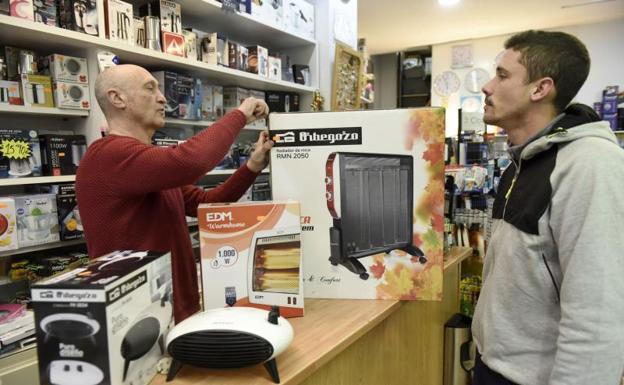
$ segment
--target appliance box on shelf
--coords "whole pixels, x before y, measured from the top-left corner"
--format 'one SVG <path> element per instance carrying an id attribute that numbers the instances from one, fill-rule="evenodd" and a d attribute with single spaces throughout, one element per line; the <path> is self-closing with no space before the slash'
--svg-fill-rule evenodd
<path id="1" fill-rule="evenodd" d="M 149 383 L 156 373 L 156 365 L 164 353 L 164 338 L 173 325 L 171 265 L 170 253 L 139 251 L 118 251 L 93 260 L 86 266 L 34 284 L 31 289 L 34 310 L 40 380 L 42 384 L 105 384 L 118 385 L 125 384 L 144 385 Z"/>
<path id="2" fill-rule="evenodd" d="M 16 221 L 15 204 L 13 198 L 4 197 L 0 197 L 0 251 L 12 250 L 17 248 L 17 234 Z"/>
<path id="3" fill-rule="evenodd" d="M 284 4 L 284 12 L 285 16 L 284 18 L 285 28 L 288 32 L 311 39 L 315 39 L 314 5 L 304 0 L 290 0 Z"/>
<path id="4" fill-rule="evenodd" d="M 184 52 L 185 50 L 185 57 L 192 60 L 198 60 L 197 41 L 197 33 L 184 29 L 182 33 L 184 37 L 185 47 Z"/>
<path id="5" fill-rule="evenodd" d="M 55 194 L 38 194 L 36 195 L 26 195 L 14 196 L 18 237 L 18 245 L 20 248 L 59 241 L 60 238 L 59 233 L 57 203 Z"/>
<path id="6" fill-rule="evenodd" d="M 59 0 L 58 4 L 59 14 L 59 26 L 62 28 L 76 31 L 88 34 L 94 36 L 99 36 L 98 27 L 99 21 L 98 19 L 97 0 Z"/>
<path id="7" fill-rule="evenodd" d="M 298 202 L 250 202 L 226 204 L 200 204 L 198 211 L 200 238 L 202 284 L 204 310 L 229 306 L 250 306 L 269 309 L 271 305 L 280 305 L 280 315 L 287 317 L 296 317 L 303 316 L 303 287 L 301 270 L 300 211 Z"/>
<path id="8" fill-rule="evenodd" d="M 138 47 L 146 47 L 146 37 L 145 22 L 143 18 L 133 17 L 134 29 L 134 36 L 135 38 L 134 45 Z"/>
<path id="9" fill-rule="evenodd" d="M 247 69 L 249 72 L 257 74 L 263 77 L 268 77 L 268 50 L 261 46 L 252 46 L 247 48 L 248 52 L 247 63 Z"/>
<path id="10" fill-rule="evenodd" d="M 166 31 L 162 31 L 162 46 L 163 52 L 173 55 L 181 57 L 185 57 L 185 50 L 184 35 Z"/>
<path id="11" fill-rule="evenodd" d="M 41 0 L 37 1 L 33 1 L 34 9 L 34 21 L 55 27 L 58 27 L 57 16 L 57 8 L 55 0 Z"/>
<path id="12" fill-rule="evenodd" d="M 60 239 L 63 241 L 79 239 L 83 237 L 83 228 L 76 198 L 75 184 L 64 184 L 59 186 L 59 190 L 57 196 L 57 205 L 59 217 L 60 235 Z"/>
<path id="13" fill-rule="evenodd" d="M 34 21 L 34 9 L 33 0 L 10 0 L 10 14 L 11 16 L 25 19 L 29 20 Z"/>
<path id="14" fill-rule="evenodd" d="M 154 0 L 150 2 L 152 14 L 151 16 L 155 16 L 160 18 L 161 31 L 166 32 L 170 32 L 178 34 L 182 34 L 181 11 L 181 5 L 175 1 L 163 0 Z M 147 16 L 147 3 L 140 6 L 140 16 Z"/>
<path id="15" fill-rule="evenodd" d="M 274 113 L 270 115 L 270 137 L 275 143 L 270 159 L 273 200 L 293 199 L 301 203 L 302 246 L 305 295 L 312 298 L 340 298 L 426 300 L 440 300 L 442 295 L 444 200 L 444 110 L 440 108 L 284 114 Z"/>
<path id="16" fill-rule="evenodd" d="M 12 178 L 36 176 L 41 176 L 41 155 L 38 134 L 36 130 L 8 129 L 0 129 L 0 178 Z"/>
<path id="17" fill-rule="evenodd" d="M 200 119 L 207 121 L 212 121 L 216 120 L 216 115 L 214 107 L 214 86 L 210 85 L 205 85 L 204 83 L 202 93 L 201 112 Z"/>
<path id="18" fill-rule="evenodd" d="M 268 71 L 268 77 L 270 80 L 281 81 L 282 79 L 281 59 L 279 57 L 269 56 L 268 61 L 269 70 Z"/>
<path id="19" fill-rule="evenodd" d="M 133 5 L 129 3 L 119 0 L 105 0 L 104 3 L 105 7 L 106 33 L 108 39 L 125 43 L 131 45 L 135 45 L 133 20 Z"/>
<path id="20" fill-rule="evenodd" d="M 15 81 L 0 80 L 0 104 L 23 105 L 23 101 L 21 97 L 20 90 L 20 83 Z"/>
<path id="21" fill-rule="evenodd" d="M 77 167 L 81 158 L 84 153 L 84 149 L 79 148 L 86 143 L 85 137 L 81 136 L 45 134 L 40 136 L 40 143 L 42 158 L 42 165 L 43 175 L 49 176 L 72 175 L 76 174 Z"/>
<path id="22" fill-rule="evenodd" d="M 177 81 L 178 107 L 178 118 L 188 120 L 197 119 L 197 116 L 193 113 L 192 106 L 194 102 L 192 97 L 194 93 L 194 81 L 192 77 L 178 74 Z"/>
<path id="23" fill-rule="evenodd" d="M 197 36 L 197 45 L 198 59 L 205 63 L 216 65 L 220 62 L 217 57 L 218 47 L 218 42 L 217 33 L 209 33 L 194 29 L 192 30 Z"/>
<path id="24" fill-rule="evenodd" d="M 56 81 L 53 84 L 54 98 L 56 107 L 62 109 L 69 109 L 90 110 L 90 101 L 89 86 L 86 84 L 79 84 L 70 82 Z"/>
<path id="25" fill-rule="evenodd" d="M 244 100 L 250 96 L 249 90 L 244 88 L 238 87 L 223 87 L 223 105 L 225 113 L 229 112 L 234 109 L 239 107 Z"/>
<path id="26" fill-rule="evenodd" d="M 54 107 L 54 101 L 52 91 L 52 84 L 50 76 L 21 74 L 22 93 L 25 106 L 48 107 Z"/>
<path id="27" fill-rule="evenodd" d="M 254 128 L 261 129 L 266 129 L 266 119 L 258 119 L 253 122 L 253 123 L 249 124 L 249 126 Z M 252 97 L 262 100 L 265 100 L 265 93 L 264 91 L 254 90 L 249 90 L 249 96 Z"/>
<path id="28" fill-rule="evenodd" d="M 60 81 L 85 84 L 88 84 L 88 67 L 86 58 L 75 57 L 57 54 L 52 54 L 47 57 L 49 66 L 49 73 L 54 81 Z"/>
<path id="29" fill-rule="evenodd" d="M 265 94 L 265 99 L 270 111 L 273 112 L 295 112 L 299 111 L 299 96 L 297 93 L 293 93 L 276 91 L 267 91 Z"/>
<path id="30" fill-rule="evenodd" d="M 157 71 L 152 73 L 152 74 L 158 82 L 159 89 L 166 99 L 165 112 L 165 116 L 175 118 L 179 117 L 178 92 L 177 81 L 178 77 L 177 73 L 169 71 Z"/>

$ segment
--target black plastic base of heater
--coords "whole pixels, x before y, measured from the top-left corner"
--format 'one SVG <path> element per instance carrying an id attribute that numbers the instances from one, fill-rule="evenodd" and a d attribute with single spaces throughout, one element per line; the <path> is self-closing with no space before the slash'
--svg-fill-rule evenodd
<path id="1" fill-rule="evenodd" d="M 264 366 L 269 373 L 274 383 L 278 384 L 280 383 L 280 379 L 278 371 L 277 364 L 275 358 L 274 358 L 264 363 Z M 166 379 L 167 383 L 173 380 L 183 365 L 181 362 L 175 359 L 172 359 L 168 372 Z"/>

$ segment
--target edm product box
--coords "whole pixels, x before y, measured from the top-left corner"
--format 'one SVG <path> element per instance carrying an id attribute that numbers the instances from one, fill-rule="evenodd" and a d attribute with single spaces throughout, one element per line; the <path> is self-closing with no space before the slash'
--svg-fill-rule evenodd
<path id="1" fill-rule="evenodd" d="M 135 45 L 134 32 L 133 5 L 129 3 L 119 0 L 105 0 L 104 4 L 105 6 L 106 34 L 108 39 L 115 41 L 123 42 L 130 45 Z"/>
<path id="2" fill-rule="evenodd" d="M 55 81 L 53 84 L 53 89 L 55 104 L 57 108 L 66 109 L 90 110 L 90 97 L 88 84 L 82 84 L 60 81 Z"/>
<path id="3" fill-rule="evenodd" d="M 36 176 L 41 176 L 41 167 L 42 169 L 40 146 L 37 130 L 7 129 L 0 129 L 0 178 L 12 178 Z"/>
<path id="4" fill-rule="evenodd" d="M 59 81 L 75 83 L 88 84 L 88 72 L 87 59 L 85 58 L 75 57 L 57 54 L 52 54 L 47 57 L 49 70 L 49 73 L 54 81 Z"/>
<path id="5" fill-rule="evenodd" d="M 300 211 L 298 202 L 279 202 L 253 202 L 222 204 L 199 204 L 198 215 L 200 236 L 201 266 L 204 310 L 232 306 L 250 306 L 268 309 L 273 305 L 280 305 L 280 315 L 287 317 L 303 316 L 304 308 L 301 256 Z"/>
<path id="6" fill-rule="evenodd" d="M 24 104 L 25 106 L 42 107 L 54 107 L 54 102 L 52 90 L 51 76 L 38 75 L 22 74 L 21 77 L 22 92 Z"/>
<path id="7" fill-rule="evenodd" d="M 83 228 L 76 198 L 75 184 L 61 184 L 57 194 L 57 204 L 60 232 L 60 238 L 62 241 L 79 239 L 83 237 Z"/>
<path id="8" fill-rule="evenodd" d="M 178 88 L 177 84 L 178 78 L 178 74 L 170 71 L 157 71 L 151 73 L 159 83 L 159 89 L 166 99 L 165 112 L 165 116 L 177 118 L 179 117 L 179 109 Z"/>
<path id="9" fill-rule="evenodd" d="M 171 298 L 172 288 L 170 253 L 163 253 L 143 251 L 119 251 L 94 259 L 86 266 L 34 284 L 31 290 L 35 320 L 40 380 L 41 384 L 103 384 L 118 385 L 125 384 L 144 385 L 149 383 L 156 373 L 156 365 L 164 353 L 164 340 L 173 323 Z"/>
<path id="10" fill-rule="evenodd" d="M 353 298 L 419 300 L 440 300 L 442 293 L 444 205 L 444 108 L 424 108 L 417 109 L 279 114 L 270 114 L 270 137 L 275 143 L 271 153 L 271 174 L 274 200 L 291 199 L 301 203 L 302 244 L 305 297 L 320 298 Z"/>
<path id="11" fill-rule="evenodd" d="M 57 203 L 55 194 L 38 194 L 30 195 L 14 196 L 18 236 L 18 243 L 19 247 L 25 247 L 59 241 L 59 233 Z"/>
<path id="12" fill-rule="evenodd" d="M 17 249 L 18 246 L 15 209 L 15 204 L 13 198 L 4 197 L 0 197 L 0 251 L 3 251 Z"/>

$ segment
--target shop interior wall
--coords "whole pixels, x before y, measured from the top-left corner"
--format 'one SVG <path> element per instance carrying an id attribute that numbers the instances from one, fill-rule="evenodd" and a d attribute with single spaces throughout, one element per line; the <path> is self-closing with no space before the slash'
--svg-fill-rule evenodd
<path id="1" fill-rule="evenodd" d="M 390 54 L 374 55 L 370 56 L 373 63 L 375 82 L 375 92 L 374 109 L 393 109 L 397 107 L 397 99 L 398 85 L 397 81 L 398 67 L 398 59 L 396 53 L 388 53 Z"/>
<path id="2" fill-rule="evenodd" d="M 619 85 L 621 90 L 624 86 L 624 72 L 621 65 L 624 60 L 624 19 L 596 24 L 577 25 L 550 29 L 573 34 L 586 44 L 592 61 L 590 73 L 586 82 L 579 92 L 575 100 L 588 105 L 601 100 L 601 93 L 605 86 L 612 85 Z M 463 96 L 474 95 L 469 93 L 464 87 L 464 78 L 467 72 L 474 68 L 482 68 L 487 70 L 492 77 L 495 73 L 495 58 L 503 49 L 504 42 L 511 34 L 433 45 L 432 50 L 432 79 L 444 71 L 452 70 L 459 76 L 461 83 L 459 91 L 451 95 L 445 100 L 432 91 L 432 105 L 446 107 L 446 136 L 457 136 L 458 116 L 457 111 Z M 473 66 L 469 68 L 452 69 L 452 46 L 471 44 L 473 49 Z"/>

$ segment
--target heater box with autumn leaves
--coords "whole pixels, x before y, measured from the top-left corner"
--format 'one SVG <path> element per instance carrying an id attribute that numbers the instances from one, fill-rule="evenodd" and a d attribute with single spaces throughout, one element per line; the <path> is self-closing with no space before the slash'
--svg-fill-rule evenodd
<path id="1" fill-rule="evenodd" d="M 443 263 L 444 187 L 444 109 L 440 108 L 282 114 L 271 113 L 269 132 L 275 145 L 271 152 L 272 197 L 279 200 L 290 199 L 301 202 L 301 237 L 305 296 L 315 298 L 393 299 L 414 300 L 440 300 L 442 295 Z"/>
<path id="2" fill-rule="evenodd" d="M 248 306 L 267 309 L 274 305 L 280 306 L 280 315 L 286 317 L 303 317 L 304 305 L 302 277 L 300 209 L 299 203 L 291 201 L 274 202 L 266 201 L 223 204 L 200 204 L 198 210 L 200 241 L 203 300 L 204 310 L 231 306 Z"/>

